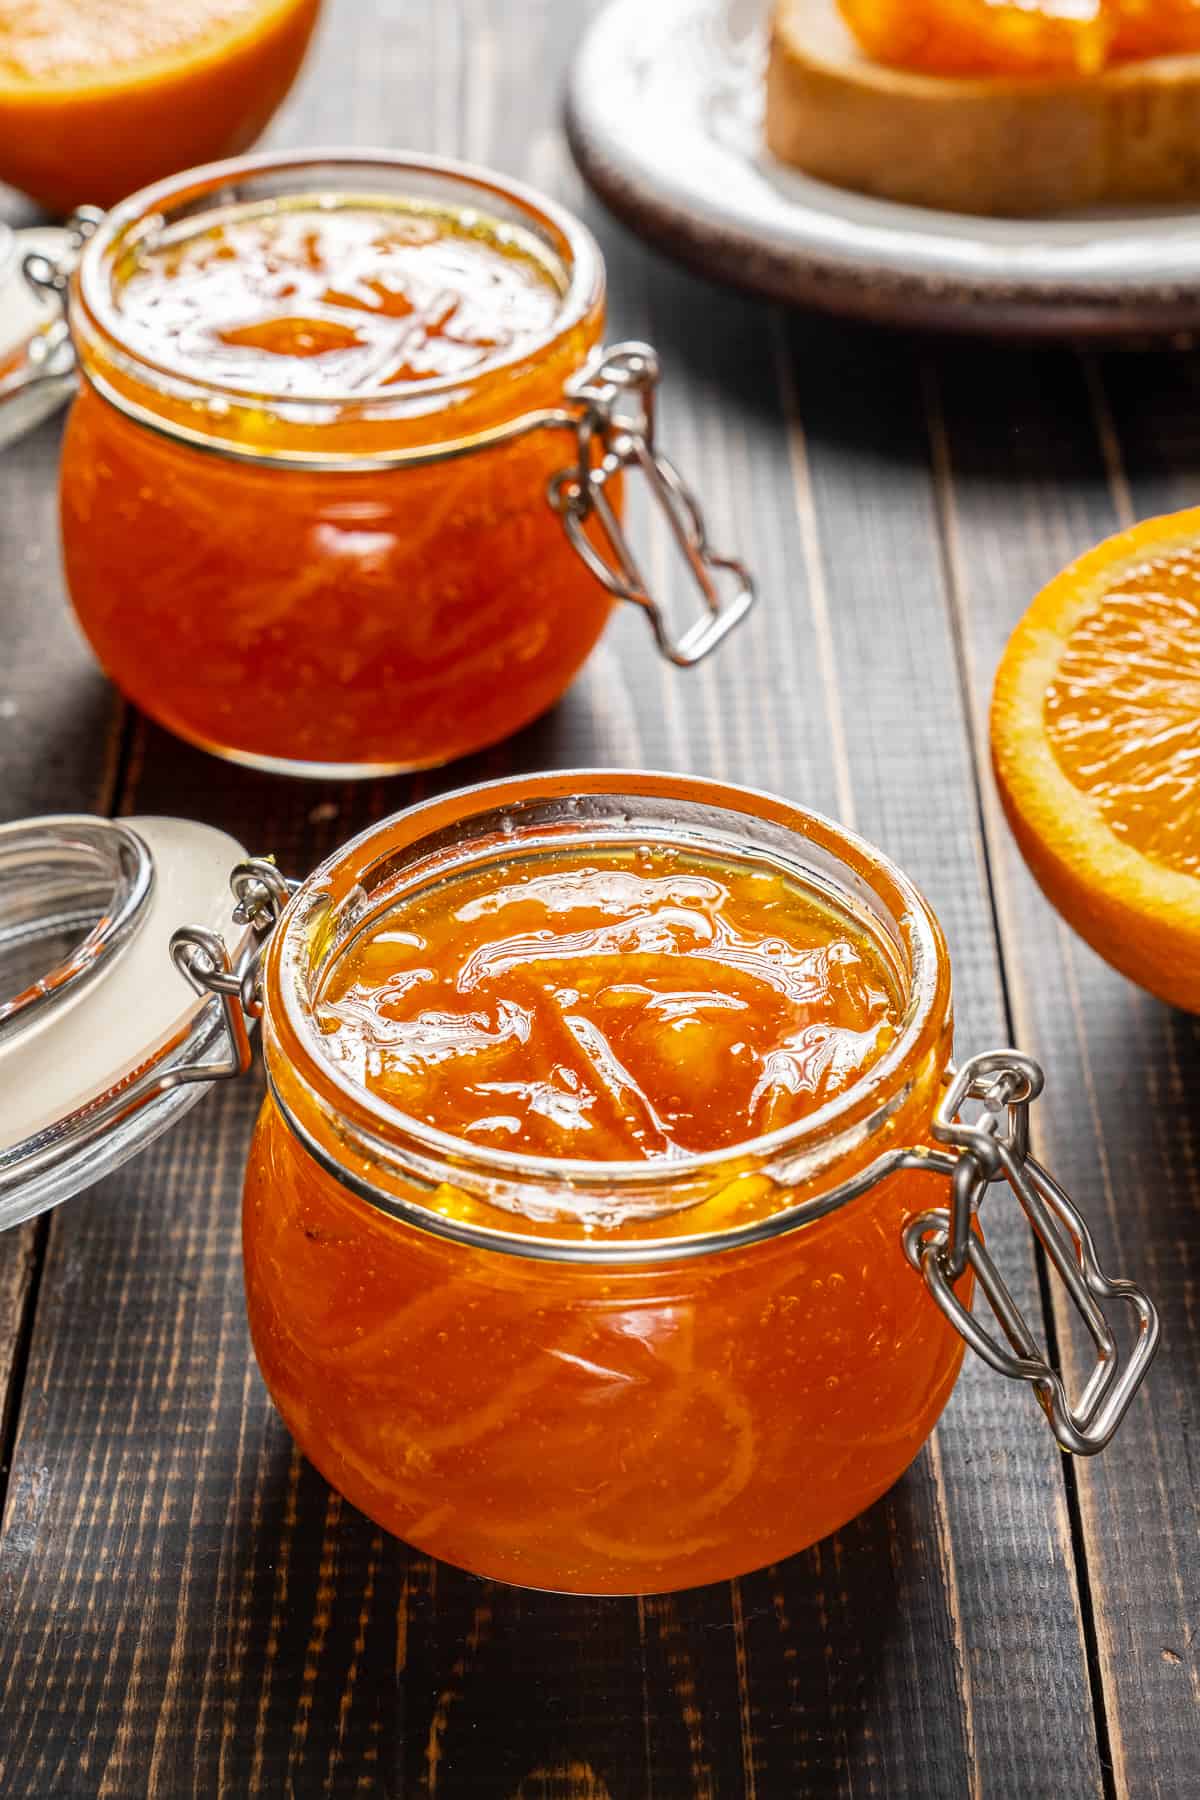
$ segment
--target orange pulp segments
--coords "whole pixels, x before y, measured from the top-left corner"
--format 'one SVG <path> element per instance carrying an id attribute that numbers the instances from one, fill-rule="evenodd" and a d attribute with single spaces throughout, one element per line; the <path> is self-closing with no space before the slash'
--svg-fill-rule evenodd
<path id="1" fill-rule="evenodd" d="M 1200 682 L 1200 513 L 1199 509 L 1151 520 L 1112 537 L 1079 559 L 1042 591 L 1014 632 L 998 670 L 991 715 L 992 750 L 1000 795 L 1024 858 L 1051 902 L 1100 955 L 1141 986 L 1183 1008 L 1200 1012 Z"/>

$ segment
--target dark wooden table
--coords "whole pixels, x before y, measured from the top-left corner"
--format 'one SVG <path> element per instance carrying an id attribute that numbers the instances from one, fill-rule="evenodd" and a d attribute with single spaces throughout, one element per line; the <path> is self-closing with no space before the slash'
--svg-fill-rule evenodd
<path id="1" fill-rule="evenodd" d="M 1144 1280 L 1163 1309 L 1166 1352 L 1115 1445 L 1098 1461 L 1060 1459 L 1028 1394 L 970 1368 L 933 1442 L 898 1488 L 834 1540 L 730 1586 L 641 1602 L 542 1597 L 487 1585 L 414 1554 L 351 1511 L 293 1451 L 252 1364 L 243 1316 L 237 1223 L 242 1159 L 259 1092 L 255 1080 L 214 1095 L 141 1159 L 56 1215 L 0 1240 L 0 1790 L 5 1796 L 390 1795 L 546 1800 L 790 1799 L 805 1795 L 1034 1796 L 1199 1796 L 1197 1477 L 1200 1028 L 1110 974 L 1049 911 L 1028 879 L 998 814 L 986 764 L 989 681 L 1006 635 L 1038 586 L 1073 554 L 1128 519 L 1200 500 L 1200 359 L 1170 352 L 1107 358 L 914 341 L 786 314 L 689 279 L 613 226 L 579 189 L 557 123 L 562 70 L 588 10 L 567 0 L 332 0 L 314 61 L 274 136 L 279 143 L 354 141 L 458 153 L 528 178 L 584 212 L 610 258 L 613 333 L 655 341 L 669 369 L 663 438 L 703 489 L 718 542 L 740 545 L 762 577 L 762 609 L 713 664 L 687 677 L 664 669 L 637 618 L 619 621 L 560 710 L 501 750 L 417 784 L 292 785 L 225 767 L 175 743 L 123 706 L 93 665 L 67 613 L 56 545 L 56 425 L 4 455 L 0 511 L 0 811 L 11 817 L 53 810 L 170 811 L 218 822 L 299 874 L 351 833 L 423 791 L 517 768 L 609 762 L 692 769 L 779 790 L 854 823 L 919 879 L 947 926 L 956 970 L 960 1051 L 1014 1039 L 1044 1060 L 1051 1077 L 1036 1120 L 1041 1152 L 1087 1206 L 1106 1264 Z M 1021 1300 L 1055 1343 L 1063 1323 L 1022 1232 L 999 1207 L 991 1231 Z"/>

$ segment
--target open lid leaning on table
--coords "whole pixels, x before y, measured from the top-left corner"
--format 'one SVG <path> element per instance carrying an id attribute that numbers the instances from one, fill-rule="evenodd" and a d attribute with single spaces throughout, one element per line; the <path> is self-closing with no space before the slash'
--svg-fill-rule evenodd
<path id="1" fill-rule="evenodd" d="M 240 993 L 265 934 L 231 894 L 231 870 L 244 865 L 244 851 L 226 832 L 170 817 L 116 821 L 83 815 L 60 815 L 0 826 L 0 1230 L 11 1227 L 70 1197 L 125 1162 L 199 1098 L 210 1078 L 249 1063 L 244 1012 L 218 990 L 221 980 Z M 214 978 L 218 991 L 194 979 L 199 968 Z M 262 897 L 249 894 L 251 912 Z"/>

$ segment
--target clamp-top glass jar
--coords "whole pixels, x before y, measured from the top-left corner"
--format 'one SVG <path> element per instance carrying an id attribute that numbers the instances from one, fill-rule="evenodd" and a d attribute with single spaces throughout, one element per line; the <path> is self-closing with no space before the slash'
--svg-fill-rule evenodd
<path id="1" fill-rule="evenodd" d="M 268 862 L 238 864 L 233 939 L 215 875 L 236 850 L 216 833 L 174 821 L 41 821 L 0 829 L 0 941 L 42 943 L 48 921 L 77 918 L 81 893 L 112 888 L 110 915 L 65 962 L 32 981 L 23 965 L 8 1019 L 0 1003 L 0 1228 L 56 1203 L 148 1142 L 208 1082 L 250 1067 L 250 1024 L 261 1014 L 269 1088 L 249 1157 L 244 1202 L 245 1279 L 251 1331 L 265 1381 L 302 1450 L 350 1501 L 423 1550 L 486 1575 L 536 1587 L 611 1593 L 658 1591 L 733 1576 L 802 1548 L 866 1507 L 908 1467 L 950 1397 L 966 1342 L 997 1371 L 1034 1389 L 1060 1445 L 1082 1455 L 1104 1448 L 1156 1354 L 1158 1320 L 1142 1290 L 1101 1272 L 1084 1220 L 1028 1150 L 1028 1107 L 1042 1085 L 1037 1065 L 1007 1049 L 950 1068 L 950 969 L 938 924 L 912 883 L 867 844 L 784 800 L 678 775 L 574 771 L 514 778 L 442 797 L 369 829 L 293 890 Z M 525 1103 L 589 1116 L 605 1130 L 639 1113 L 634 1042 L 668 1048 L 681 1011 L 708 1010 L 690 1053 L 666 1061 L 675 1098 L 707 1115 L 739 1080 L 738 1055 L 765 1019 L 770 1043 L 780 982 L 816 1018 L 824 991 L 865 992 L 852 944 L 869 945 L 894 1002 L 875 1059 L 781 1127 L 767 1120 L 695 1154 L 674 1143 L 643 1161 L 586 1161 L 494 1147 L 506 1119 L 477 1117 L 488 1144 L 426 1104 L 405 1110 L 372 1082 L 372 1065 L 417 1050 L 494 1116 Z M 1096 1346 L 1095 1367 L 1075 1401 L 1040 1349 L 981 1238 L 976 1214 L 991 1184 L 1015 1197 Z M 765 962 L 746 983 L 746 939 L 694 931 L 699 869 L 741 871 L 759 897 Z M 472 920 L 469 968 L 492 972 L 443 1009 L 428 921 Z M 835 929 L 816 936 L 834 950 L 788 963 L 783 888 Z M 654 880 L 665 909 L 631 926 L 627 892 Z M 558 928 L 529 933 L 525 895 L 550 893 Z M 1131 1311 L 1132 1344 L 1122 1347 L 1100 1304 L 1120 1299 Z M 615 1007 L 594 1031 L 585 998 L 592 976 Z M 552 1067 L 538 1067 L 538 1008 L 551 1023 Z M 152 976 L 165 963 L 167 936 L 187 988 Z M 426 997 L 416 1038 L 403 1011 L 409 991 Z M 495 1062 L 507 1040 L 532 1088 Z M 547 870 L 569 864 L 568 887 L 545 887 Z M 578 928 L 581 893 L 596 929 Z M 837 1037 L 818 1024 L 819 1053 Z"/>
<path id="2" fill-rule="evenodd" d="M 505 180 L 432 158 L 349 154 L 332 158 L 261 157 L 214 166 L 143 191 L 94 224 L 69 285 L 69 321 L 82 381 L 64 442 L 61 490 L 66 576 L 77 616 L 107 672 L 146 713 L 201 747 L 255 766 L 312 775 L 363 775 L 439 764 L 500 739 L 551 706 L 580 669 L 618 596 L 647 609 L 662 652 L 684 666 L 707 653 L 750 605 L 753 589 L 744 567 L 709 550 L 696 502 L 654 443 L 655 354 L 643 344 L 601 349 L 605 270 L 591 234 L 567 212 Z M 643 472 L 695 579 L 704 607 L 702 620 L 673 642 L 619 524 L 621 473 L 629 467 Z"/>
<path id="3" fill-rule="evenodd" d="M 1158 1343 L 1153 1307 L 1131 1283 L 1107 1281 L 1072 1204 L 1028 1155 L 1027 1107 L 1042 1085 L 1037 1065 L 1009 1050 L 951 1069 L 951 977 L 943 936 L 925 901 L 901 873 L 852 835 L 781 800 L 686 777 L 578 772 L 513 779 L 441 798 L 361 835 L 308 879 L 271 942 L 263 990 L 269 1092 L 250 1155 L 243 1214 L 247 1297 L 255 1349 L 269 1389 L 304 1452 L 359 1508 L 431 1554 L 518 1585 L 608 1593 L 668 1590 L 729 1577 L 790 1554 L 840 1526 L 888 1488 L 915 1457 L 951 1394 L 966 1341 L 1001 1373 L 1034 1386 L 1062 1446 L 1085 1455 L 1104 1447 L 1134 1394 Z M 582 845 L 589 863 L 620 846 L 660 846 L 787 872 L 832 912 L 872 937 L 893 968 L 901 1008 L 895 1040 L 876 1065 L 804 1121 L 712 1153 L 629 1163 L 567 1162 L 482 1147 L 400 1111 L 332 1057 L 322 1002 L 338 964 L 406 896 L 494 866 L 536 883 L 540 859 Z M 975 1210 L 990 1181 L 1007 1181 L 1085 1320 L 1099 1353 L 1094 1374 L 1074 1406 L 1036 1344 L 977 1232 Z M 1098 1300 L 1120 1296 L 1136 1313 L 1136 1345 L 1124 1365 Z M 973 1284 L 982 1290 L 1003 1335 L 985 1329 L 969 1309 Z"/>

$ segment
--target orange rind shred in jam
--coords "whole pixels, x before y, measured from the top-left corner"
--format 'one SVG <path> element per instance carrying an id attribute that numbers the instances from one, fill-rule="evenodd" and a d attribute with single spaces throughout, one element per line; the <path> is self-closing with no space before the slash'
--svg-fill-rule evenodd
<path id="1" fill-rule="evenodd" d="M 496 865 L 389 912 L 339 959 L 317 1009 L 328 1052 L 358 1083 L 409 1115 L 473 1144 L 581 1160 L 650 1160 L 727 1149 L 799 1121 L 858 1081 L 895 1038 L 897 1006 L 877 952 L 774 868 L 724 865 L 648 845 L 637 852 Z"/>
<path id="2" fill-rule="evenodd" d="M 898 68 L 947 77 L 979 75 L 1028 76 L 1094 75 L 1112 64 L 1155 56 L 1200 51 L 1200 4 L 1195 0 L 837 0 L 841 12 L 863 49 L 875 60 Z"/>

